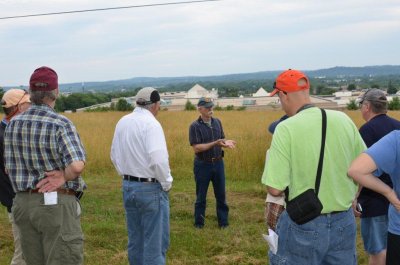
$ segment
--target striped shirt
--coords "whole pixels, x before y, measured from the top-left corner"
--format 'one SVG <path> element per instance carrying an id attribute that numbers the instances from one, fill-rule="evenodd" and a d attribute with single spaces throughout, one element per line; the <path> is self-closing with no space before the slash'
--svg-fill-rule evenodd
<path id="1" fill-rule="evenodd" d="M 219 139 L 224 139 L 225 137 L 221 122 L 218 118 L 211 118 L 211 126 L 207 124 L 200 117 L 191 124 L 189 131 L 189 139 L 190 145 L 209 143 L 215 141 Z M 216 145 L 208 150 L 196 154 L 196 157 L 201 160 L 210 160 L 213 158 L 218 158 L 223 156 L 223 152 L 221 147 Z"/>
<path id="2" fill-rule="evenodd" d="M 12 119 L 6 129 L 4 139 L 5 151 L 4 149 L 5 163 L 14 191 L 25 191 L 29 189 L 35 189 L 38 182 L 45 177 L 44 174 L 46 171 L 59 170 L 63 170 L 74 161 L 85 161 L 85 151 L 75 127 L 70 120 L 63 116 L 58 114 L 50 107 L 46 105 L 32 105 L 30 109 Z M 81 176 L 73 180 L 66 182 L 63 188 L 68 188 L 77 191 L 82 191 L 86 186 Z"/>

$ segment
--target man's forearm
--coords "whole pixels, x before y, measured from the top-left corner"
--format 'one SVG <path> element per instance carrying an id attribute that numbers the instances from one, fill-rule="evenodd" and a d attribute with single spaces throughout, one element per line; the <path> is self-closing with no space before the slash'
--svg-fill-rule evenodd
<path id="1" fill-rule="evenodd" d="M 64 177 L 66 181 L 70 181 L 73 180 L 79 176 L 80 176 L 84 169 L 85 163 L 82 161 L 75 161 L 73 162 L 65 168 L 64 173 Z"/>
<path id="2" fill-rule="evenodd" d="M 197 153 L 203 152 L 208 150 L 215 146 L 219 144 L 220 139 L 209 143 L 199 144 L 193 145 L 194 152 Z"/>
<path id="3" fill-rule="evenodd" d="M 267 189 L 268 193 L 269 193 L 274 196 L 281 196 L 283 195 L 283 191 L 281 190 L 276 189 L 269 186 L 267 186 Z"/>
<path id="4" fill-rule="evenodd" d="M 150 168 L 155 171 L 154 172 L 154 176 L 161 184 L 164 190 L 169 190 L 171 187 L 173 179 L 171 175 L 170 170 L 168 158 L 168 153 L 164 150 L 158 150 L 156 151 L 155 151 L 150 154 L 151 159 Z"/>

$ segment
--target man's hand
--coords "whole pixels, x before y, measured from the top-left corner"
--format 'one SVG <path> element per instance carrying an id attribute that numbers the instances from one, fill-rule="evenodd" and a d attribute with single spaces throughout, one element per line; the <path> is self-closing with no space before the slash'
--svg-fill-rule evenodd
<path id="1" fill-rule="evenodd" d="M 236 142 L 233 140 L 229 140 L 219 139 L 217 144 L 222 147 L 224 148 L 228 148 L 232 149 L 236 147 Z"/>
<path id="2" fill-rule="evenodd" d="M 355 216 L 355 217 L 359 217 L 363 214 L 357 209 L 357 202 L 358 204 L 357 198 L 353 200 L 352 205 L 353 212 Z"/>
<path id="3" fill-rule="evenodd" d="M 36 186 L 39 190 L 42 193 L 55 191 L 63 185 L 65 184 L 66 180 L 64 176 L 64 171 L 60 170 L 55 170 L 51 171 L 45 172 L 45 178 L 40 181 Z"/>
<path id="4" fill-rule="evenodd" d="M 393 189 L 392 189 L 386 194 L 384 194 L 385 196 L 389 201 L 396 209 L 399 213 L 400 211 L 400 200 L 399 200 L 397 195 Z"/>

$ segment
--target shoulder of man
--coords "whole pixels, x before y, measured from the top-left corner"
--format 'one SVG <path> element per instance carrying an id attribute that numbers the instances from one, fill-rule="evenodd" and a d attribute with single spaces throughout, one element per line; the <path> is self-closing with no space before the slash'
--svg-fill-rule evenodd
<path id="1" fill-rule="evenodd" d="M 214 121 L 217 122 L 222 128 L 222 123 L 220 119 L 218 118 L 213 117 Z"/>
<path id="2" fill-rule="evenodd" d="M 387 119 L 391 120 L 391 122 L 397 126 L 400 126 L 400 120 L 394 118 L 387 115 L 384 115 L 388 118 Z"/>
<path id="3" fill-rule="evenodd" d="M 199 125 L 200 125 L 200 118 L 198 118 L 192 122 L 189 127 L 195 127 Z"/>
<path id="4" fill-rule="evenodd" d="M 56 113 L 55 112 L 55 117 L 54 115 L 57 124 L 59 124 L 63 126 L 64 125 L 70 125 L 74 127 L 75 127 L 72 121 L 66 117 L 60 114 Z"/>
<path id="5" fill-rule="evenodd" d="M 350 117 L 345 113 L 341 111 L 335 110 L 325 109 L 327 116 L 327 118 L 331 117 L 334 118 L 343 119 L 349 121 L 350 121 L 354 124 Z"/>

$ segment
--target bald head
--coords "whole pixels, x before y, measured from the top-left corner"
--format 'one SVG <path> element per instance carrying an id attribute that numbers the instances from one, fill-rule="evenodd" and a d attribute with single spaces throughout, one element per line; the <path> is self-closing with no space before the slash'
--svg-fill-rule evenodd
<path id="1" fill-rule="evenodd" d="M 294 116 L 300 108 L 306 104 L 310 104 L 311 102 L 309 94 L 309 90 L 307 89 L 308 90 L 303 90 L 284 94 L 286 93 L 281 92 L 280 91 L 279 96 L 282 106 L 283 109 L 288 116 Z"/>

